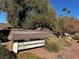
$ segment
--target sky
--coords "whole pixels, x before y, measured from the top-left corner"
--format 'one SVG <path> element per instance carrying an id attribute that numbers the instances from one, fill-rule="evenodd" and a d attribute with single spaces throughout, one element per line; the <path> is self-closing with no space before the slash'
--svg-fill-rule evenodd
<path id="1" fill-rule="evenodd" d="M 70 16 L 73 16 L 79 18 L 79 0 L 49 0 L 50 5 L 51 3 L 52 9 L 53 7 L 56 12 L 56 15 L 59 16 L 63 15 L 64 16 L 68 16 L 66 15 Z M 7 14 L 4 12 L 0 12 L 0 23 L 6 23 L 7 21 Z M 62 12 L 62 10 L 65 6 L 67 9 L 71 11 L 72 12 L 68 15 L 67 13 Z"/>
<path id="2" fill-rule="evenodd" d="M 6 12 L 0 12 L 0 23 L 7 23 L 7 16 Z"/>
<path id="3" fill-rule="evenodd" d="M 62 15 L 67 16 L 67 14 L 69 16 L 73 16 L 79 18 L 79 0 L 49 0 L 49 1 L 51 5 L 54 9 L 55 10 L 57 15 L 60 16 Z M 62 10 L 64 7 L 71 11 L 71 13 L 69 15 L 67 13 L 63 12 L 62 11 Z"/>

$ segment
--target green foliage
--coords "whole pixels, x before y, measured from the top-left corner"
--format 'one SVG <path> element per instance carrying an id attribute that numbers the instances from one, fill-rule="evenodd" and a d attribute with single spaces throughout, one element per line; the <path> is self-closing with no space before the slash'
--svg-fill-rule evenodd
<path id="1" fill-rule="evenodd" d="M 0 32 L 0 44 L 2 41 L 2 36 L 3 36 L 2 32 Z"/>
<path id="2" fill-rule="evenodd" d="M 79 35 L 74 35 L 72 38 L 75 40 L 79 40 Z"/>
<path id="3" fill-rule="evenodd" d="M 56 22 L 55 14 L 56 16 L 54 9 L 52 9 L 48 2 L 48 0 L 5 0 L 0 2 L 6 2 L 6 4 L 4 3 L 6 6 L 4 9 L 8 14 L 8 22 L 13 26 L 11 27 L 18 28 L 26 28 L 35 26 L 33 25 L 35 21 L 36 22 L 39 21 L 43 24 L 41 25 L 45 25 L 42 23 L 50 24 L 54 24 L 55 20 Z"/>
<path id="4" fill-rule="evenodd" d="M 6 32 L 2 30 L 0 30 L 0 42 L 5 42 L 9 40 L 7 40 L 8 32 L 9 31 Z"/>
<path id="5" fill-rule="evenodd" d="M 70 12 L 72 11 L 68 10 L 66 7 L 62 9 L 62 11 L 67 13 L 68 14 L 72 13 Z"/>
<path id="6" fill-rule="evenodd" d="M 62 9 L 62 11 L 66 11 L 68 9 L 66 7 Z"/>
<path id="7" fill-rule="evenodd" d="M 68 15 L 71 11 L 69 10 L 67 11 Z"/>
<path id="8" fill-rule="evenodd" d="M 0 46 L 0 58 L 3 59 L 16 59 L 15 55 L 9 51 L 7 50 L 9 49 L 7 49 L 2 46 Z"/>
<path id="9" fill-rule="evenodd" d="M 38 56 L 33 53 L 29 52 L 22 52 L 17 55 L 17 59 L 44 59 Z"/>

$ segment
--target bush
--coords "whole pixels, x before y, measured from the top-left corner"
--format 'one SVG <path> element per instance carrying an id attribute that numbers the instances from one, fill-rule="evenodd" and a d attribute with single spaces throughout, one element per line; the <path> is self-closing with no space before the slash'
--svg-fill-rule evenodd
<path id="1" fill-rule="evenodd" d="M 11 52 L 7 49 L 2 46 L 0 46 L 0 58 L 3 59 L 16 59 L 16 58 L 15 54 Z"/>
<path id="2" fill-rule="evenodd" d="M 66 38 L 59 38 L 55 36 L 52 37 L 47 39 L 46 38 L 45 44 L 45 48 L 50 51 L 56 52 L 59 51 L 59 50 L 69 46 L 71 46 L 72 42 L 71 44 L 72 41 L 70 39 Z"/>
<path id="3" fill-rule="evenodd" d="M 71 32 L 69 34 L 73 35 L 77 32 Z"/>
<path id="4" fill-rule="evenodd" d="M 21 52 L 17 55 L 17 59 L 44 59 L 38 56 L 33 53 L 29 52 Z"/>
<path id="5" fill-rule="evenodd" d="M 49 50 L 50 51 L 56 52 L 59 51 L 60 48 L 58 43 L 57 38 L 48 38 L 45 42 L 45 48 Z"/>
<path id="6" fill-rule="evenodd" d="M 74 35 L 72 38 L 75 40 L 79 40 L 79 35 Z"/>

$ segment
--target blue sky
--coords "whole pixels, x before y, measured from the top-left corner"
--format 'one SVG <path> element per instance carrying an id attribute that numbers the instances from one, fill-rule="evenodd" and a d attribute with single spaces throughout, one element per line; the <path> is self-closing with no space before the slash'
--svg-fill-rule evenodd
<path id="1" fill-rule="evenodd" d="M 7 23 L 7 14 L 4 12 L 0 12 L 0 23 Z"/>
<path id="2" fill-rule="evenodd" d="M 65 6 L 68 10 L 71 10 L 71 13 L 68 15 L 71 16 L 78 17 L 79 19 L 79 0 L 49 0 L 49 2 L 56 12 L 57 15 L 60 16 L 62 15 L 66 16 L 67 14 L 62 12 L 62 10 Z M 0 23 L 6 23 L 7 21 L 7 14 L 4 12 L 0 12 Z"/>
<path id="3" fill-rule="evenodd" d="M 62 15 L 66 16 L 67 14 L 62 12 L 62 9 L 65 7 L 72 12 L 68 15 L 71 16 L 78 17 L 79 19 L 79 0 L 49 0 L 50 3 L 55 10 L 57 15 L 59 16 Z"/>

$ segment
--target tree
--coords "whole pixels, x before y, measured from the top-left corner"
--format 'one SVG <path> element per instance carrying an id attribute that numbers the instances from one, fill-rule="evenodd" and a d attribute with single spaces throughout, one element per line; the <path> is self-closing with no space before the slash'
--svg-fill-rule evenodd
<path id="1" fill-rule="evenodd" d="M 68 15 L 71 11 L 69 10 L 67 11 Z"/>
<path id="2" fill-rule="evenodd" d="M 72 11 L 68 10 L 66 7 L 62 9 L 62 11 L 68 13 L 66 14 L 70 14 L 70 12 Z"/>
<path id="3" fill-rule="evenodd" d="M 66 7 L 61 10 L 65 12 L 67 9 Z"/>
<path id="4" fill-rule="evenodd" d="M 69 10 L 68 9 L 67 14 L 70 14 L 72 12 Z"/>
<path id="5" fill-rule="evenodd" d="M 48 0 L 5 0 L 3 1 L 4 0 L 0 1 L 3 3 L 3 2 L 7 2 L 3 4 L 6 5 L 4 9 L 4 12 L 5 10 L 8 14 L 8 22 L 13 26 L 11 27 L 18 28 L 26 28 L 33 27 L 33 26 L 36 21 L 41 22 L 37 24 L 40 25 L 41 23 L 44 27 L 44 24 L 53 24 L 54 22 L 52 21 L 56 21 L 55 15 L 56 16 L 54 9 L 52 9 L 48 2 Z"/>
<path id="6" fill-rule="evenodd" d="M 67 30 L 69 17 L 65 16 L 63 17 L 59 17 L 59 27 L 61 31 L 66 31 Z"/>

